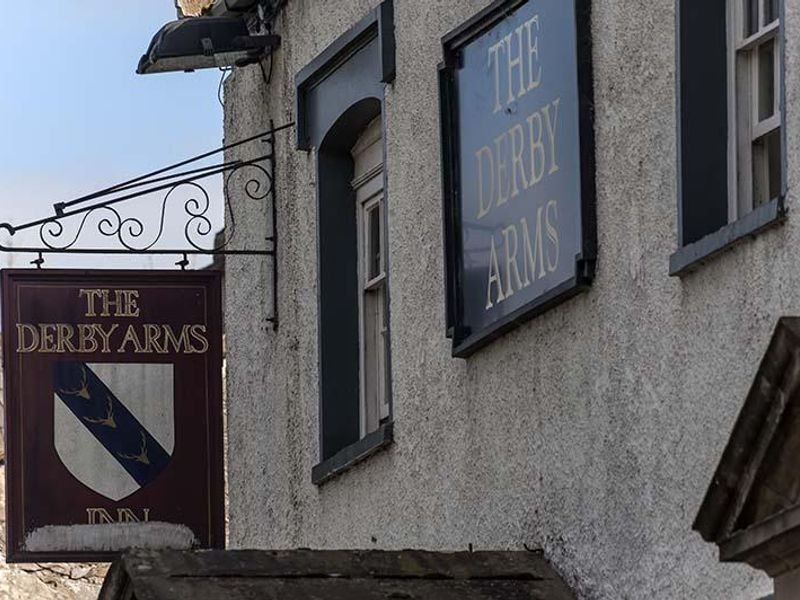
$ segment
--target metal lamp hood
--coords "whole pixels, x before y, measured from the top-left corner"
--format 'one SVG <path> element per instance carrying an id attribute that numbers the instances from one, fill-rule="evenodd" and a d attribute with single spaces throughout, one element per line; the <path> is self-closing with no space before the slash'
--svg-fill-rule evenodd
<path id="1" fill-rule="evenodd" d="M 279 46 L 281 37 L 273 35 L 252 36 L 249 32 L 245 20 L 239 17 L 206 17 L 186 18 L 171 22 L 162 27 L 153 38 L 146 53 L 140 60 L 137 70 L 138 74 L 181 71 L 190 71 L 207 68 L 241 66 L 256 62 L 270 50 Z"/>

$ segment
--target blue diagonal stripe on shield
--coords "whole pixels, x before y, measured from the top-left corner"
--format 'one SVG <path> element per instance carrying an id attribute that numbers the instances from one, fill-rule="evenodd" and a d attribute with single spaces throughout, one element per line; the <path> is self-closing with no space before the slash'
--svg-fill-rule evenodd
<path id="1" fill-rule="evenodd" d="M 53 363 L 53 385 L 54 393 L 76 418 L 135 481 L 141 487 L 157 478 L 170 460 L 170 455 L 146 427 L 127 407 L 125 397 L 118 397 L 112 389 L 102 381 L 86 363 L 75 361 Z M 125 368 L 125 364 L 119 364 L 119 368 Z"/>

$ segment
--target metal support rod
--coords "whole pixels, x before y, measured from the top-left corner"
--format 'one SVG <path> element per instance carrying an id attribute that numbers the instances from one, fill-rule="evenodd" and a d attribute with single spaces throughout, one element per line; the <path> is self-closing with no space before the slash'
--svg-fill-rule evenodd
<path id="1" fill-rule="evenodd" d="M 278 326 L 278 258 L 277 254 L 278 242 L 277 203 L 277 194 L 273 191 L 276 184 L 276 167 L 274 122 L 270 118 L 270 129 L 273 133 L 270 136 L 269 142 L 270 146 L 270 168 L 273 184 L 273 189 L 271 209 L 272 215 L 272 229 L 273 233 L 272 237 L 273 249 L 274 251 L 271 257 L 273 268 L 272 296 L 273 308 L 272 322 L 274 331 Z"/>
<path id="2" fill-rule="evenodd" d="M 190 183 L 230 171 L 232 169 L 220 167 L 213 171 L 209 171 L 196 177 L 190 177 L 174 182 L 147 189 L 134 193 L 70 211 L 63 211 L 55 217 L 47 217 L 18 226 L 12 226 L 6 223 L 0 224 L 0 228 L 13 228 L 13 233 L 50 223 L 69 217 L 90 212 L 95 209 L 107 207 L 122 202 L 162 191 L 173 189 L 180 185 Z M 236 168 L 244 167 L 255 164 L 269 158 L 269 156 L 262 156 L 253 160 L 236 163 Z"/>
<path id="3" fill-rule="evenodd" d="M 278 220 L 276 182 L 276 133 L 293 127 L 292 123 L 276 127 L 271 119 L 269 130 L 214 150 L 67 202 L 53 204 L 56 214 L 20 224 L 0 223 L 0 231 L 5 230 L 12 237 L 22 232 L 38 231 L 39 241 L 35 244 L 30 243 L 30 233 L 20 241 L 26 245 L 0 244 L 0 253 L 30 253 L 37 257 L 30 263 L 41 270 L 47 255 L 67 254 L 105 256 L 159 255 L 176 257 L 175 265 L 184 271 L 191 266 L 190 256 L 265 256 L 272 262 L 272 312 L 267 319 L 275 330 L 278 325 Z M 236 233 L 237 211 L 247 203 L 252 201 L 270 203 L 265 208 L 272 221 L 265 236 L 252 236 L 260 246 L 255 248 L 232 243 Z M 212 208 L 215 191 L 200 184 L 213 176 L 222 176 L 225 229 L 215 234 Z M 144 210 L 149 216 L 146 220 L 137 215 L 126 215 L 117 207 L 142 197 L 160 198 L 160 213 L 154 213 L 151 204 Z M 249 144 L 255 144 L 241 154 L 255 158 L 234 159 L 225 154 L 217 164 L 177 170 L 199 160 Z M 186 247 L 159 247 L 162 235 L 182 230 Z M 104 239 L 114 241 L 107 247 L 97 247 L 97 241 Z M 178 196 L 178 190 L 192 192 Z M 183 213 L 177 212 L 182 205 Z"/>
<path id="4" fill-rule="evenodd" d="M 87 195 L 65 202 L 55 205 L 64 208 L 95 199 L 117 192 L 121 188 L 127 188 L 133 184 L 146 185 L 149 179 L 187 165 L 240 146 L 256 140 L 270 134 L 274 134 L 294 126 L 294 121 L 278 127 L 227 145 L 171 165 Z"/>
<path id="5" fill-rule="evenodd" d="M 134 250 L 123 248 L 62 248 L 16 247 L 11 247 L 0 245 L 0 253 L 36 254 L 40 256 L 53 254 L 92 255 L 133 255 L 156 256 L 180 256 L 184 255 L 195 256 L 269 256 L 274 255 L 274 249 L 264 250 L 226 250 L 202 249 L 196 250 L 174 249 L 162 249 Z"/>
<path id="6" fill-rule="evenodd" d="M 198 175 L 205 173 L 209 176 L 217 174 L 222 171 L 239 166 L 242 161 L 232 161 L 234 162 L 217 164 L 177 173 L 158 178 L 148 179 L 147 182 L 125 186 L 122 185 L 115 189 L 113 193 L 120 193 L 131 189 L 135 189 L 144 185 L 149 185 L 192 175 Z M 54 210 L 57 216 L 65 216 L 64 210 L 67 206 L 67 202 L 54 204 Z M 191 180 L 196 180 L 202 177 L 195 177 Z"/>

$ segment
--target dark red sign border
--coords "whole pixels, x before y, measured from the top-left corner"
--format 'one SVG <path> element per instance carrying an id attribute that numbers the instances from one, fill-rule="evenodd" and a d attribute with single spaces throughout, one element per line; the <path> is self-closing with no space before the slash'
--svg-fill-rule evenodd
<path id="1" fill-rule="evenodd" d="M 10 293 L 19 283 L 72 284 L 87 287 L 93 285 L 137 287 L 147 285 L 167 288 L 172 284 L 184 285 L 188 283 L 204 287 L 206 291 L 207 322 L 209 347 L 207 354 L 208 401 L 206 414 L 202 416 L 207 424 L 209 461 L 206 467 L 209 478 L 209 544 L 201 544 L 202 548 L 225 549 L 224 459 L 222 400 L 222 272 L 216 271 L 44 269 L 3 269 L 2 274 L 3 361 L 5 410 L 6 501 L 6 563 L 59 562 L 111 562 L 118 556 L 119 552 L 30 552 L 18 550 L 26 534 L 22 511 L 25 501 L 21 478 L 23 466 L 22 441 L 19 431 L 21 420 L 21 398 L 14 372 L 19 362 L 12 342 L 11 328 L 14 324 L 13 313 L 16 303 Z"/>

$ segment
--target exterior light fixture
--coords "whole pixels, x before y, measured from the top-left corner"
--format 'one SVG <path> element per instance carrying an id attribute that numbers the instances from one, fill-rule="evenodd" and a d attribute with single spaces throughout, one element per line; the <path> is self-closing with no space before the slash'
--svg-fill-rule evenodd
<path id="1" fill-rule="evenodd" d="M 246 13 L 254 9 L 260 4 L 265 5 L 264 8 L 268 8 L 277 4 L 281 0 L 175 0 L 176 7 L 180 18 L 185 18 L 191 16 L 209 15 L 214 16 L 227 16 Z"/>
<path id="2" fill-rule="evenodd" d="M 255 63 L 273 49 L 280 45 L 280 37 L 276 35 L 250 35 L 245 19 L 238 17 L 212 17 L 207 16 L 186 18 L 168 23 L 155 35 L 145 55 L 141 58 L 137 70 L 138 75 L 162 72 L 184 71 L 189 72 L 197 69 L 240 66 Z"/>

